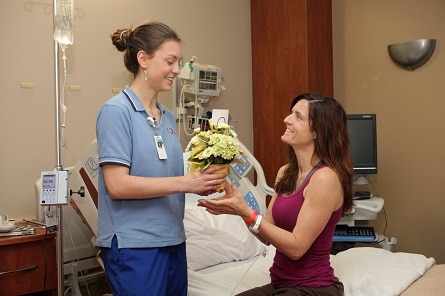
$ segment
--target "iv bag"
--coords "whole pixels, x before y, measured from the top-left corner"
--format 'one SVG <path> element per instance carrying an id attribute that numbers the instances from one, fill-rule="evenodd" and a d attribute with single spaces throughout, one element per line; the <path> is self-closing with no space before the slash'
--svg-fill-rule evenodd
<path id="1" fill-rule="evenodd" d="M 54 17 L 54 40 L 58 42 L 61 45 L 72 45 L 74 40 L 74 29 L 73 25 L 74 21 L 74 0 L 56 0 L 56 9 Z"/>

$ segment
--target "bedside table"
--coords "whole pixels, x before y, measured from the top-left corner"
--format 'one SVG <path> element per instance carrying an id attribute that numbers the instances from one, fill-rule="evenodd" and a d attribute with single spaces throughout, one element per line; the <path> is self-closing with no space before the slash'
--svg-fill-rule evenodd
<path id="1" fill-rule="evenodd" d="M 34 226 L 37 234 L 33 234 L 14 236 L 0 237 L 0 294 L 4 296 L 10 296 L 41 292 L 46 292 L 42 295 L 57 295 L 57 269 L 56 246 L 56 236 L 57 232 L 46 232 L 45 227 L 38 227 Z M 27 224 L 16 223 L 17 226 Z"/>

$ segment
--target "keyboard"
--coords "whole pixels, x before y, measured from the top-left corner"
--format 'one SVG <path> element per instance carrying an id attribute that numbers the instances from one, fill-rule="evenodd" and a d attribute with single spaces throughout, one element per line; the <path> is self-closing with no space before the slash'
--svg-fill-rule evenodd
<path id="1" fill-rule="evenodd" d="M 333 241 L 336 242 L 375 242 L 376 238 L 375 233 L 373 227 L 367 226 L 355 226 L 341 225 L 337 225 L 334 234 Z"/>
<path id="2" fill-rule="evenodd" d="M 370 191 L 353 191 L 352 193 L 354 201 L 355 200 L 358 200 L 369 199 L 374 196 L 373 195 Z"/>

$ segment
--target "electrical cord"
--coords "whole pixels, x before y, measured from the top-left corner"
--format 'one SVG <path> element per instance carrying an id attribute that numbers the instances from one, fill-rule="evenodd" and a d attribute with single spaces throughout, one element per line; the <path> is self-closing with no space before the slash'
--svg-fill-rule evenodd
<path id="1" fill-rule="evenodd" d="M 47 226 L 43 226 L 45 227 L 45 233 L 43 243 L 43 258 L 44 266 L 43 291 L 46 291 L 46 282 L 48 270 L 48 264 L 46 248 L 47 236 L 48 232 L 48 228 Z"/>
<path id="2" fill-rule="evenodd" d="M 191 132 L 187 128 L 187 116 L 188 118 L 187 112 L 182 112 L 185 105 L 185 88 L 192 86 L 184 82 L 178 78 L 177 79 L 184 83 L 181 89 L 180 97 L 179 102 L 179 109 L 181 110 L 181 114 L 179 114 L 178 131 L 181 131 L 181 118 L 183 119 L 182 122 L 184 134 L 189 137 L 193 137 L 195 128 L 199 127 L 203 131 L 207 123 L 205 122 L 206 118 L 201 118 L 200 113 L 202 106 L 200 105 L 198 93 L 196 90 L 194 93 L 194 104 L 193 102 L 194 110 L 194 114 L 189 116 L 191 117 L 191 122 L 189 122 L 189 126 L 191 126 Z M 196 56 L 192 56 L 191 61 L 190 59 L 189 67 L 191 67 L 191 72 L 193 69 L 192 64 L 197 61 Z M 179 137 L 180 139 L 180 132 Z"/>
<path id="3" fill-rule="evenodd" d="M 385 240 L 387 237 L 386 232 L 388 224 L 387 214 L 385 208 L 385 207 L 382 208 L 384 216 L 384 221 L 385 223 L 382 235 L 383 235 L 383 238 L 374 242 L 368 244 L 377 245 L 375 244 L 380 244 L 385 241 Z M 364 177 L 365 177 L 368 182 L 369 186 L 371 186 L 372 191 L 374 195 L 375 196 L 379 196 L 377 190 L 371 180 L 365 175 Z"/>
<path id="4" fill-rule="evenodd" d="M 267 245 L 264 245 L 264 250 L 259 254 L 256 257 L 249 266 L 246 271 L 245 271 L 235 287 L 232 289 L 231 296 L 235 295 L 235 293 L 239 286 L 243 281 L 253 266 L 258 260 L 261 256 L 264 257 L 266 256 L 267 250 Z"/>
<path id="5" fill-rule="evenodd" d="M 387 220 L 387 216 L 385 208 L 383 206 L 383 211 L 385 219 L 385 225 L 383 231 L 383 237 L 382 239 L 375 242 L 372 244 L 379 244 L 385 241 L 386 237 L 387 238 L 386 234 L 387 224 L 388 226 Z"/>
<path id="6" fill-rule="evenodd" d="M 181 115 L 182 117 L 182 121 L 184 134 L 189 137 L 192 137 L 194 134 L 194 126 L 198 121 L 199 123 L 199 112 L 198 112 L 196 107 L 198 98 L 197 99 L 197 94 L 195 94 L 195 104 L 194 102 L 195 108 L 195 113 L 192 117 L 192 123 L 191 121 L 192 126 L 191 131 L 188 130 L 186 125 L 187 119 L 187 113 L 183 114 L 180 114 L 179 125 L 178 131 L 182 130 L 181 129 L 180 127 L 181 123 Z M 180 105 L 181 111 L 185 103 L 185 94 L 184 90 L 189 86 L 191 85 L 185 83 L 181 89 L 180 100 Z"/>
<path id="7" fill-rule="evenodd" d="M 73 246 L 74 251 L 76 259 L 75 261 L 78 262 L 80 262 L 80 256 L 77 249 L 78 249 L 74 241 L 73 237 L 72 230 L 69 226 L 69 223 L 68 226 L 68 230 L 72 246 Z M 82 269 L 78 272 L 82 275 L 82 282 L 84 285 L 87 291 L 87 295 L 91 296 L 89 289 L 88 284 L 84 278 L 85 275 Z M 75 276 L 77 276 L 76 274 Z M 66 223 L 65 224 L 66 226 Z"/>
<path id="8" fill-rule="evenodd" d="M 180 127 L 181 123 L 181 115 L 182 117 L 183 130 L 186 136 L 193 136 L 193 130 L 192 128 L 192 132 L 189 132 L 186 127 L 187 115 L 187 113 L 183 114 L 179 114 L 180 118 L 179 119 L 179 126 L 178 131 L 182 130 L 181 129 Z M 185 95 L 184 91 L 189 85 L 185 83 L 181 89 L 180 98 L 180 107 L 181 111 L 185 104 Z"/>
<path id="9" fill-rule="evenodd" d="M 230 295 L 232 296 L 235 295 L 235 291 L 237 290 L 239 286 L 246 276 L 248 272 L 249 272 L 252 267 L 257 261 L 260 256 L 261 255 L 257 255 L 255 259 L 249 266 L 237 284 L 232 291 Z"/>

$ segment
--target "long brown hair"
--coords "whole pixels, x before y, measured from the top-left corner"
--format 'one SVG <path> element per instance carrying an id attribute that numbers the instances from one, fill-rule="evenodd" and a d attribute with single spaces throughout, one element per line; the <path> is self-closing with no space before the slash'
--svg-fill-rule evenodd
<path id="1" fill-rule="evenodd" d="M 334 98 L 328 97 L 313 93 L 305 93 L 294 98 L 290 106 L 290 112 L 297 102 L 303 99 L 309 100 L 309 123 L 311 130 L 316 136 L 314 140 L 315 152 L 326 165 L 334 170 L 338 175 L 343 188 L 344 198 L 344 202 L 343 209 L 345 212 L 350 210 L 352 206 L 352 194 L 353 168 L 350 150 L 349 138 L 347 128 L 347 121 L 346 114 L 343 108 Z M 290 194 L 296 190 L 296 181 L 298 177 L 298 163 L 294 149 L 289 144 L 287 148 L 288 165 L 285 170 L 283 176 L 275 185 L 275 191 L 281 193 Z"/>

